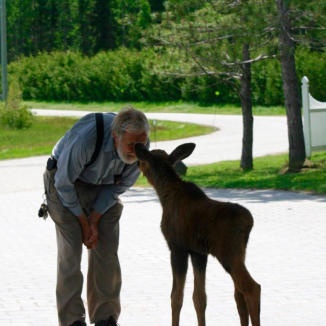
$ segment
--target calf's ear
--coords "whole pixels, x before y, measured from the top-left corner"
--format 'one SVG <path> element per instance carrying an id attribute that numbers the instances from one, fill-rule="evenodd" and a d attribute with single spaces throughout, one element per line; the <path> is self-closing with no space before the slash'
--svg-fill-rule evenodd
<path id="1" fill-rule="evenodd" d="M 170 159 L 171 164 L 173 164 L 186 158 L 190 155 L 191 155 L 196 145 L 193 143 L 185 143 L 181 145 L 180 145 L 173 150 L 169 156 L 169 161 Z"/>

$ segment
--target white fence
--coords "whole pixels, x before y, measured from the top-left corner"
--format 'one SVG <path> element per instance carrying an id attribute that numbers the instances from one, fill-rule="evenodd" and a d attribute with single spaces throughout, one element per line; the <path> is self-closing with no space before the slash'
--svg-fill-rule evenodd
<path id="1" fill-rule="evenodd" d="M 313 98 L 309 92 L 309 80 L 305 75 L 302 79 L 302 96 L 303 116 L 303 120 L 305 145 L 306 157 L 310 157 L 312 150 L 319 150 L 326 149 L 326 102 L 320 102 Z"/>

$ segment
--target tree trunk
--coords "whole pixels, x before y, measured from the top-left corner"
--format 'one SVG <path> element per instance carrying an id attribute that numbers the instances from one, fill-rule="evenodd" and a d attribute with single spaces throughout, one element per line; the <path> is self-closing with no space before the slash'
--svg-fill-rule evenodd
<path id="1" fill-rule="evenodd" d="M 252 108 L 251 85 L 251 63 L 242 63 L 242 73 L 240 91 L 240 98 L 242 110 L 243 122 L 243 127 L 242 150 L 241 160 L 240 167 L 244 170 L 253 170 L 253 150 L 252 152 L 253 144 L 253 121 Z M 243 55 L 242 57 L 243 61 L 250 61 L 250 52 L 248 44 L 243 44 Z"/>
<path id="2" fill-rule="evenodd" d="M 301 106 L 299 84 L 295 66 L 295 46 L 293 41 L 290 36 L 291 28 L 289 19 L 287 14 L 288 10 L 285 0 L 277 0 L 280 23 L 280 35 L 279 39 L 280 55 L 281 68 L 282 72 L 283 88 L 284 94 L 288 128 L 289 150 L 289 171 L 294 172 L 302 168 L 305 158 L 305 150 L 302 121 L 301 112 Z"/>

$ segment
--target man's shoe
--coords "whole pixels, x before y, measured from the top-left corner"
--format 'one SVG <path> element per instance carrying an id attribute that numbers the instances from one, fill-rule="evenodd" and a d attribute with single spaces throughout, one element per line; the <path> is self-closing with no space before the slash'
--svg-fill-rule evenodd
<path id="1" fill-rule="evenodd" d="M 111 315 L 109 318 L 110 319 L 100 321 L 95 323 L 95 326 L 119 326 L 115 320 Z"/>
<path id="2" fill-rule="evenodd" d="M 87 326 L 85 322 L 83 321 L 76 321 L 69 326 Z"/>

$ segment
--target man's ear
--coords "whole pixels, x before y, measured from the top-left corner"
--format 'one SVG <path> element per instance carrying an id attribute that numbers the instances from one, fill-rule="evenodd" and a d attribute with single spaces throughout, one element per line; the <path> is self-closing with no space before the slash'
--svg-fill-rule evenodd
<path id="1" fill-rule="evenodd" d="M 173 150 L 169 156 L 169 159 L 172 164 L 173 164 L 186 158 L 190 155 L 191 155 L 196 145 L 193 143 L 185 143 L 181 145 L 180 145 Z"/>
<path id="2" fill-rule="evenodd" d="M 114 141 L 114 143 L 115 147 L 118 141 L 118 137 L 117 134 L 113 131 L 112 130 L 112 134 Z"/>

